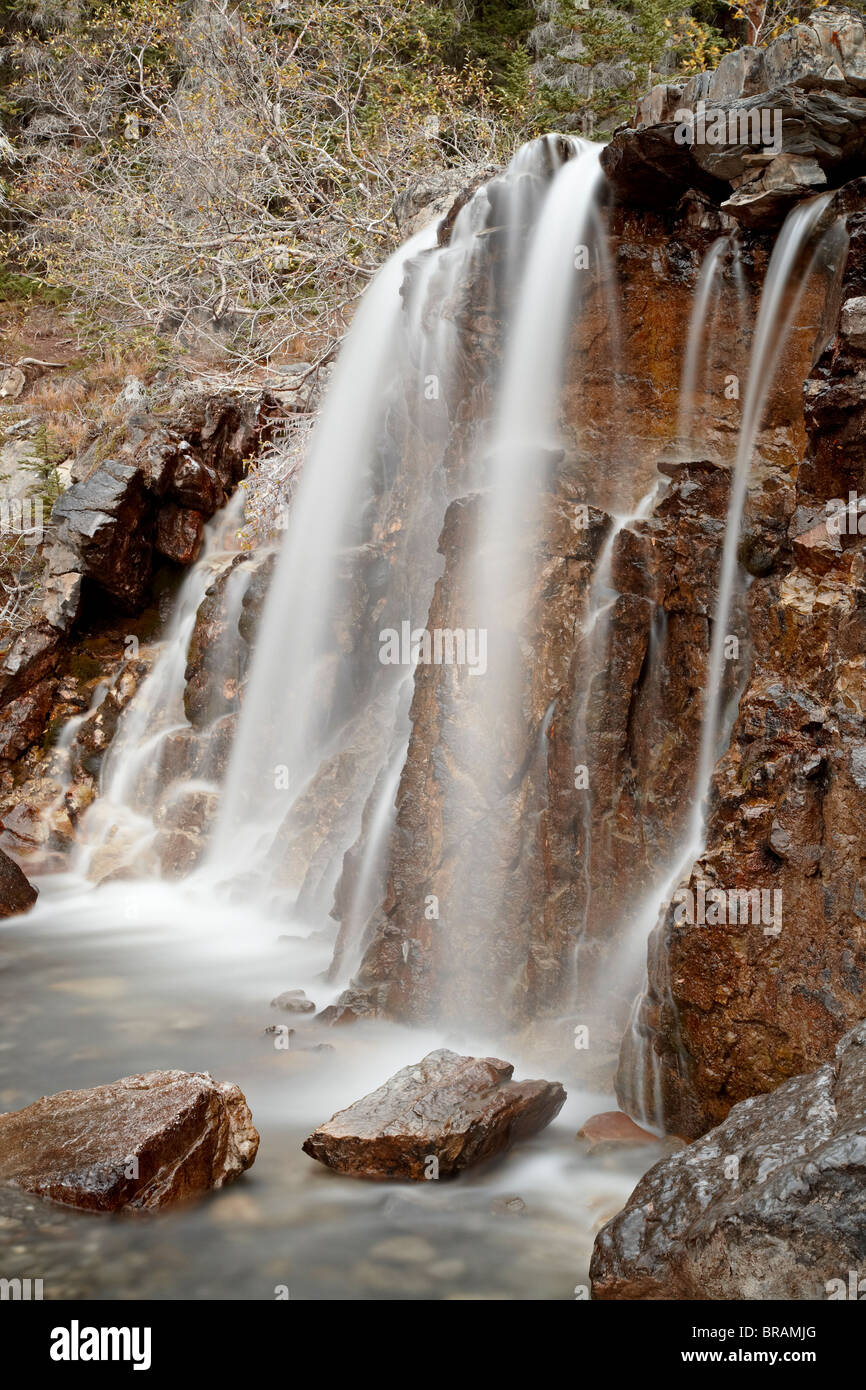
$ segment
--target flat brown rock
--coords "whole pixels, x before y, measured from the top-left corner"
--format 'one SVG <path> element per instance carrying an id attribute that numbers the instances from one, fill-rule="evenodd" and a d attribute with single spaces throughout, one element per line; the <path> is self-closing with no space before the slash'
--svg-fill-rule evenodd
<path id="1" fill-rule="evenodd" d="M 217 1083 L 206 1073 L 155 1071 L 87 1090 L 65 1091 L 42 1099 L 24 1109 L 0 1115 L 0 1178 L 31 1193 L 79 1208 L 100 1211 L 155 1210 L 219 1187 L 240 1175 L 255 1160 L 259 1139 L 243 1094 L 232 1082 Z"/>
<path id="2" fill-rule="evenodd" d="M 657 1136 L 636 1124 L 628 1115 L 620 1111 L 607 1111 L 591 1116 L 578 1131 L 578 1137 L 585 1141 L 590 1151 L 603 1147 L 612 1147 L 657 1144 L 659 1141 Z"/>
<path id="3" fill-rule="evenodd" d="M 449 1175 L 492 1156 L 547 1125 L 561 1109 L 567 1094 L 559 1083 L 533 1080 L 514 1083 L 512 1065 L 499 1059 L 463 1057 L 444 1048 L 430 1053 L 420 1063 L 400 1069 L 388 1082 L 318 1127 L 302 1146 L 305 1152 L 338 1172 L 370 1178 L 419 1180 Z"/>

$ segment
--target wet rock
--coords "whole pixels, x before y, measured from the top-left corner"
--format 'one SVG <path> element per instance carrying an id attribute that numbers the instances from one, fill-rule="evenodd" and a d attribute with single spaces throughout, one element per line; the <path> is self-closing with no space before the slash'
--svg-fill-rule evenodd
<path id="1" fill-rule="evenodd" d="M 828 527 L 827 522 L 823 521 L 794 537 L 793 542 L 794 554 L 801 568 L 817 576 L 823 575 L 834 567 L 842 554 L 842 542 L 839 534 Z"/>
<path id="2" fill-rule="evenodd" d="M 669 123 L 645 127 L 638 131 L 628 130 L 617 132 L 602 151 L 601 162 L 608 179 L 621 197 L 627 201 L 653 208 L 671 207 L 688 189 L 697 189 L 710 195 L 719 204 L 727 191 L 726 185 L 711 175 L 699 170 L 691 155 L 690 147 L 677 139 L 677 125 Z"/>
<path id="3" fill-rule="evenodd" d="M 387 1083 L 317 1128 L 302 1146 L 306 1153 L 339 1172 L 370 1178 L 423 1180 L 434 1172 L 442 1178 L 492 1156 L 547 1125 L 561 1109 L 566 1094 L 559 1083 L 511 1080 L 514 1067 L 498 1059 L 462 1057 L 444 1048 L 427 1055 L 419 1064 L 402 1068 Z"/>
<path id="4" fill-rule="evenodd" d="M 862 295 L 866 286 L 866 213 L 848 213 L 849 249 L 841 284 L 829 295 L 829 343 L 806 376 L 803 393 L 807 446 L 794 471 L 794 490 L 782 492 L 788 516 L 773 569 L 750 585 L 747 616 L 752 652 L 728 747 L 716 767 L 707 807 L 706 849 L 678 887 L 678 894 L 748 892 L 748 912 L 689 919 L 674 901 L 666 905 L 648 943 L 648 988 L 623 1039 L 616 1089 L 621 1107 L 634 1113 L 640 1094 L 647 1098 L 652 1124 L 688 1139 L 694 1138 L 723 1121 L 732 1105 L 826 1062 L 844 1033 L 862 1017 L 866 959 L 861 927 L 866 913 L 861 852 L 866 784 L 861 774 L 866 685 L 863 665 L 866 568 L 855 508 L 853 527 L 844 512 L 849 490 L 858 496 L 866 490 L 863 390 L 856 359 L 831 319 L 845 303 Z"/>
<path id="5" fill-rule="evenodd" d="M 49 831 L 42 814 L 42 810 L 39 806 L 20 801 L 13 809 L 3 814 L 3 832 L 15 842 L 13 847 L 23 852 L 41 846 L 47 838 Z"/>
<path id="6" fill-rule="evenodd" d="M 243 640 L 239 640 L 239 607 L 233 600 L 233 587 L 247 579 L 247 568 L 242 560 L 227 567 L 209 587 L 199 607 L 188 647 L 185 675 L 184 708 L 188 720 L 196 730 L 239 710 L 239 689 L 250 651 Z"/>
<path id="7" fill-rule="evenodd" d="M 30 883 L 18 865 L 0 849 L 0 917 L 10 917 L 27 911 L 35 902 L 38 896 L 37 891 Z"/>
<path id="8" fill-rule="evenodd" d="M 224 494 L 219 477 L 211 467 L 190 455 L 184 455 L 176 466 L 171 485 L 170 494 L 182 507 L 197 510 L 205 516 L 211 516 L 224 500 Z"/>
<path id="9" fill-rule="evenodd" d="M 175 402 L 165 417 L 134 411 L 125 420 L 119 444 L 113 439 L 119 457 L 98 461 L 104 441 L 98 437 L 75 462 L 72 482 L 52 511 L 57 531 L 46 551 L 47 568 L 42 608 L 46 621 L 68 633 L 90 607 L 90 595 L 107 594 L 126 611 L 138 612 L 151 589 L 154 552 L 184 565 L 193 564 L 200 550 L 203 524 L 232 494 L 267 423 L 266 396 L 226 391 L 210 395 L 197 391 Z"/>
<path id="10" fill-rule="evenodd" d="M 843 306 L 840 324 L 840 331 L 850 347 L 859 350 L 866 350 L 866 296 L 858 296 L 848 299 Z"/>
<path id="11" fill-rule="evenodd" d="M 62 650 L 62 634 L 47 622 L 37 622 L 16 637 L 0 664 L 0 706 L 5 705 L 41 681 L 56 669 Z"/>
<path id="12" fill-rule="evenodd" d="M 97 776 L 115 733 L 124 709 L 134 694 L 138 684 L 148 670 L 144 662 L 137 662 L 123 669 L 99 704 L 80 725 L 75 736 L 74 753 L 76 768 L 93 777 Z"/>
<path id="13" fill-rule="evenodd" d="M 726 182 L 730 187 L 723 208 L 749 228 L 777 226 L 793 203 L 847 174 L 866 153 L 866 81 L 866 49 L 862 19 L 848 11 L 829 8 L 813 13 L 808 23 L 785 31 L 762 52 L 749 46 L 725 55 L 714 74 L 699 74 L 680 89 L 660 84 L 639 101 L 633 127 L 617 131 L 602 154 L 602 165 L 619 194 L 647 207 L 672 206 L 688 188 L 702 188 L 721 201 Z"/>
<path id="14" fill-rule="evenodd" d="M 52 710 L 57 683 L 53 678 L 47 678 L 9 703 L 4 707 L 0 732 L 0 760 L 15 760 L 42 737 L 49 715 Z"/>
<path id="15" fill-rule="evenodd" d="M 159 860 L 163 875 L 170 879 L 180 879 L 188 875 L 199 863 L 204 853 L 206 846 L 204 839 L 198 834 L 179 829 L 159 831 L 154 842 L 154 850 Z"/>
<path id="16" fill-rule="evenodd" d="M 76 552 L 67 545 L 56 543 L 46 549 L 46 571 L 42 604 L 42 611 L 46 622 L 65 634 L 72 628 L 81 611 L 83 596 L 83 583 L 82 562 Z"/>
<path id="17" fill-rule="evenodd" d="M 744 182 L 729 199 L 722 204 L 723 209 L 732 214 L 745 226 L 755 228 L 779 223 L 793 204 L 825 188 L 827 184 L 827 175 L 815 159 L 797 154 L 781 154 L 767 165 L 755 178 Z"/>
<path id="18" fill-rule="evenodd" d="M 366 812 L 358 841 L 345 857 L 334 908 L 351 941 L 366 948 L 351 997 L 339 1001 L 352 1013 L 379 1012 L 416 1022 L 469 1015 L 505 1027 L 570 1010 L 579 988 L 581 1020 L 593 1006 L 592 976 L 615 951 L 627 917 L 608 885 L 625 881 L 637 902 L 680 843 L 700 736 L 710 630 L 730 477 L 729 461 L 741 408 L 725 398 L 722 385 L 733 361 L 744 363 L 742 328 L 726 290 L 695 415 L 715 434 L 701 458 L 664 463 L 668 485 L 647 517 L 622 530 L 614 545 L 611 601 L 602 624 L 584 629 L 595 567 L 620 504 L 609 435 L 588 423 L 616 418 L 623 449 L 636 448 L 633 497 L 648 495 L 671 448 L 682 359 L 682 324 L 688 320 L 701 260 L 722 228 L 707 199 L 692 197 L 665 217 L 617 204 L 610 212 L 611 257 L 616 262 L 624 353 L 614 373 L 603 365 L 587 374 L 581 364 L 610 326 L 609 279 L 593 280 L 568 344 L 562 417 L 581 446 L 567 449 L 556 466 L 557 488 L 542 492 L 541 542 L 532 561 L 537 587 L 514 611 L 490 647 L 491 665 L 513 650 L 523 676 L 519 713 L 505 721 L 479 719 L 472 691 L 483 682 L 456 680 L 444 666 L 419 666 L 414 678 L 409 749 L 394 800 L 397 812 L 386 852 L 384 883 L 358 913 L 352 889 L 364 856 Z M 460 329 L 466 350 L 449 415 L 454 421 L 448 453 L 452 496 L 439 536 L 444 565 L 427 610 L 427 629 L 459 629 L 473 607 L 472 576 L 465 571 L 478 493 L 463 487 L 477 415 L 489 409 L 490 323 L 498 314 L 486 277 L 483 304 L 468 308 Z M 790 339 L 773 412 L 772 459 L 792 472 L 802 447 L 799 385 L 813 360 L 815 296 L 802 310 L 806 331 Z M 749 521 L 768 558 L 786 536 L 787 517 L 776 498 L 765 503 L 772 523 Z M 743 271 L 749 316 L 765 268 L 766 245 L 758 240 Z M 575 757 L 575 729 L 586 728 L 584 755 Z M 495 949 L 491 948 L 489 903 L 496 902 Z M 585 785 L 577 787 L 575 763 L 585 764 Z M 407 436 L 406 454 L 411 457 L 417 432 Z"/>
<path id="19" fill-rule="evenodd" d="M 158 512 L 156 523 L 155 546 L 160 554 L 182 565 L 192 565 L 197 559 L 201 548 L 205 519 L 204 513 L 169 503 Z"/>
<path id="20" fill-rule="evenodd" d="M 833 1060 L 811 1073 L 792 1079 L 769 1094 L 737 1103 L 723 1123 L 676 1155 L 656 1165 L 643 1177 L 623 1210 L 597 1236 L 591 1266 L 593 1299 L 806 1300 L 849 1297 L 848 1270 L 862 1270 L 863 1231 L 866 1220 L 866 1159 L 863 1142 L 863 1118 L 866 1111 L 866 1025 L 860 1024 L 840 1042 Z"/>
<path id="21" fill-rule="evenodd" d="M 155 823 L 161 827 L 179 830 L 192 834 L 201 834 L 208 831 L 216 818 L 219 806 L 219 795 L 215 792 L 183 784 L 172 790 L 171 796 L 159 806 L 155 816 Z"/>
<path id="22" fill-rule="evenodd" d="M 190 1198 L 234 1180 L 254 1162 L 259 1140 L 243 1095 L 233 1082 L 216 1083 L 207 1072 L 153 1071 L 87 1090 L 66 1091 L 44 1098 L 22 1110 L 0 1115 L 0 1178 L 41 1197 L 83 1209 L 98 1211 L 153 1211 Z"/>
<path id="23" fill-rule="evenodd" d="M 407 238 L 443 217 L 451 226 L 458 212 L 478 186 L 497 173 L 496 168 L 479 166 L 476 170 L 467 171 L 465 167 L 453 170 L 441 169 L 431 171 L 413 180 L 395 199 L 394 215 L 402 235 Z"/>

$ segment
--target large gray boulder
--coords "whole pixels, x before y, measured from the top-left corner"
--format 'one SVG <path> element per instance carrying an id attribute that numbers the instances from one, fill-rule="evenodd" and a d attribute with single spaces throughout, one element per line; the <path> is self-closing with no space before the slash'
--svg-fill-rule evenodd
<path id="1" fill-rule="evenodd" d="M 595 1299 L 689 1299 L 708 1300 L 841 1298 L 850 1296 L 850 1271 L 866 1273 L 866 1021 L 842 1038 L 833 1061 L 770 1092 L 736 1104 L 721 1125 L 645 1174 L 622 1211 L 597 1236 L 591 1265 L 592 1295 Z"/>
<path id="2" fill-rule="evenodd" d="M 148 504 L 141 472 L 134 464 L 108 459 L 85 480 L 74 484 L 55 503 L 52 516 L 59 542 L 78 558 L 78 570 L 98 582 L 102 588 L 124 607 L 133 612 L 141 603 L 150 581 L 152 548 L 152 527 L 147 524 Z"/>

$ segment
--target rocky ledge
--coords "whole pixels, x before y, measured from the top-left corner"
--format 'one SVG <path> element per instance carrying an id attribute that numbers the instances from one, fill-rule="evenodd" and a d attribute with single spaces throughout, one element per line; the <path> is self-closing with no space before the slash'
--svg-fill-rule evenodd
<path id="1" fill-rule="evenodd" d="M 627 201 L 655 207 L 672 206 L 689 189 L 702 189 L 746 227 L 776 227 L 799 198 L 843 184 L 862 163 L 866 149 L 866 33 L 862 16 L 849 9 L 829 7 L 814 12 L 807 23 L 785 31 L 763 50 L 747 46 L 725 55 L 715 72 L 700 73 L 681 86 L 658 84 L 639 102 L 632 126 L 617 131 L 601 157 L 610 182 Z"/>
<path id="2" fill-rule="evenodd" d="M 498 1059 L 465 1057 L 443 1048 L 427 1055 L 420 1063 L 402 1068 L 387 1083 L 319 1126 L 303 1145 L 304 1152 L 340 1173 L 367 1178 L 420 1180 L 446 1177 L 503 1151 L 514 1142 L 543 1128 L 557 1115 L 567 1096 L 562 1086 L 554 1081 L 512 1081 L 513 1065 Z"/>
<path id="3" fill-rule="evenodd" d="M 106 1212 L 157 1210 L 222 1186 L 241 1175 L 254 1161 L 260 1140 L 240 1088 L 230 1082 L 216 1083 L 207 1072 L 155 1071 L 87 1090 L 65 1091 L 42 1099 L 24 1109 L 0 1115 L 0 1179 L 36 1195 L 82 1209 Z"/>
<path id="4" fill-rule="evenodd" d="M 862 1022 L 841 1040 L 834 1059 L 812 1073 L 794 1078 L 769 1095 L 752 1097 L 735 1106 L 721 1125 L 677 1154 L 653 1167 L 641 1180 L 624 1209 L 598 1234 L 591 1267 L 592 1295 L 594 1299 L 805 1300 L 847 1296 L 849 1271 L 862 1268 L 866 1197 L 866 1025 Z"/>

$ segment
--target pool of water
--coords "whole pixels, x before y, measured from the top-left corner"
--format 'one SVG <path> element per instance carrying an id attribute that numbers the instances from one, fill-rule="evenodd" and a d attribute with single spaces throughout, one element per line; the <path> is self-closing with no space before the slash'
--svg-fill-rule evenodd
<path id="1" fill-rule="evenodd" d="M 331 955 L 330 935 L 176 885 L 116 883 L 93 887 L 57 876 L 40 882 L 41 896 L 32 914 L 0 925 L 0 1110 L 13 1110 L 61 1089 L 88 1087 L 159 1067 L 209 1071 L 216 1079 L 236 1081 L 246 1096 L 262 1141 L 255 1165 L 239 1182 L 186 1207 L 153 1216 L 86 1215 L 0 1187 L 0 1277 L 43 1279 L 44 1298 L 141 1299 L 573 1299 L 586 1287 L 594 1233 L 622 1206 L 642 1172 L 663 1154 L 660 1145 L 590 1156 L 575 1136 L 583 1119 L 615 1102 L 576 1077 L 571 1025 L 561 1029 L 561 1066 L 557 1067 L 559 1042 L 548 1038 L 542 1066 L 531 1047 L 476 1034 L 366 1022 L 328 1030 L 299 1019 L 292 1050 L 277 1049 L 267 1026 L 294 1019 L 268 1007 L 282 990 L 301 986 L 322 1007 L 335 993 L 322 977 Z M 448 1181 L 413 1184 L 371 1183 L 334 1174 L 301 1152 L 302 1141 L 314 1127 L 435 1047 L 508 1057 L 518 1077 L 561 1079 L 569 1091 L 565 1108 L 549 1128 L 495 1161 Z"/>

